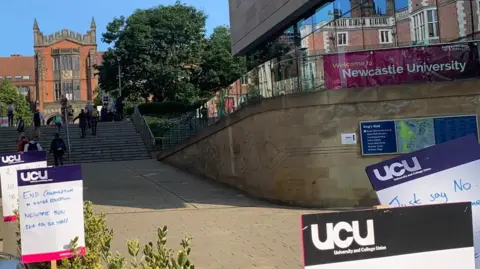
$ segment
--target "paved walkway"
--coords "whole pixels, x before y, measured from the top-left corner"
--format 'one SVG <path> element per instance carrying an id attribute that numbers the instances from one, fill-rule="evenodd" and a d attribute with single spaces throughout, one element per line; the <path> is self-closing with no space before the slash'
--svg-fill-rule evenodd
<path id="1" fill-rule="evenodd" d="M 169 230 L 169 246 L 178 250 L 182 237 L 187 234 L 193 237 L 192 259 L 197 269 L 239 269 L 262 268 L 291 269 L 302 268 L 300 236 L 300 214 L 312 213 L 321 211 L 284 208 L 246 197 L 237 191 L 203 179 L 199 179 L 153 160 L 123 162 L 84 164 L 84 199 L 92 201 L 96 211 L 105 211 L 109 227 L 114 229 L 115 235 L 112 245 L 113 251 L 117 251 L 128 256 L 126 245 L 126 239 L 140 239 L 143 244 L 156 240 L 156 230 L 158 226 L 168 225 Z M 7 229 L 3 225 L 0 230 Z M 14 242 L 13 238 L 6 242 Z"/>
<path id="2" fill-rule="evenodd" d="M 205 180 L 199 179 L 153 160 L 131 162 L 88 164 L 84 165 L 85 181 L 85 199 L 93 201 L 97 209 L 106 212 L 109 224 L 116 232 L 113 248 L 126 254 L 125 240 L 138 238 L 143 242 L 155 240 L 156 228 L 161 225 L 167 225 L 169 229 L 169 246 L 178 248 L 181 238 L 187 233 L 193 237 L 192 257 L 197 269 L 230 269 L 273 268 L 288 269 L 301 268 L 300 215 L 312 211 L 293 209 L 287 209 L 249 198 L 236 191 Z"/>

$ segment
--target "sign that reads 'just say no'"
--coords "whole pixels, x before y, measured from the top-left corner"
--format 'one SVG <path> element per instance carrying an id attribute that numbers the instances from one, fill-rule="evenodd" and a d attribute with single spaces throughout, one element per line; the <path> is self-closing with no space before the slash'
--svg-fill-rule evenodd
<path id="1" fill-rule="evenodd" d="M 474 135 L 470 135 L 421 150 L 384 161 L 366 168 L 366 172 L 381 204 L 391 207 L 401 207 L 421 205 L 463 202 L 470 202 L 472 206 L 476 269 L 480 269 L 480 180 L 478 176 L 480 172 L 480 146 L 477 139 Z M 444 218 L 452 218 L 447 214 Z"/>
<path id="2" fill-rule="evenodd" d="M 15 221 L 16 217 L 13 210 L 18 210 L 18 197 L 17 170 L 47 167 L 47 153 L 42 151 L 38 152 L 25 152 L 6 154 L 0 155 L 0 169 L 1 191 L 2 195 L 3 217 L 5 222 Z"/>
<path id="3" fill-rule="evenodd" d="M 18 171 L 19 211 L 20 215 L 21 244 L 22 262 L 27 263 L 57 260 L 72 257 L 70 241 L 78 237 L 77 245 L 81 254 L 85 254 L 85 248 L 83 206 L 83 185 L 81 169 L 80 165 L 67 166 L 22 170 Z"/>

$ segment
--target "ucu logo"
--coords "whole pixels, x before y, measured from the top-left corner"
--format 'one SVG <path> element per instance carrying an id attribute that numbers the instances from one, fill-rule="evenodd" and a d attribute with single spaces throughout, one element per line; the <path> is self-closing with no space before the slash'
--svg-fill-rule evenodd
<path id="1" fill-rule="evenodd" d="M 334 227 L 333 223 L 326 223 L 326 239 L 322 242 L 319 237 L 318 225 L 316 224 L 311 225 L 311 235 L 312 241 L 316 248 L 320 250 L 330 250 L 336 247 L 343 249 L 350 247 L 354 241 L 361 246 L 367 246 L 374 245 L 375 243 L 374 225 L 373 220 L 366 220 L 367 228 L 367 233 L 365 237 L 360 236 L 359 221 L 353 221 L 351 226 L 348 222 L 339 222 Z M 351 234 L 351 236 L 348 236 L 344 239 L 340 238 L 341 230 Z"/>
<path id="2" fill-rule="evenodd" d="M 413 172 L 421 170 L 422 168 L 419 163 L 418 159 L 416 157 L 412 157 L 412 163 L 410 164 L 405 160 L 404 160 L 399 163 L 398 162 L 394 163 L 393 163 L 389 166 L 384 166 L 384 175 L 381 175 L 378 169 L 374 169 L 373 171 L 375 175 L 376 178 L 381 181 L 386 181 L 391 179 L 395 177 L 400 177 L 404 175 L 406 171 Z"/>
<path id="3" fill-rule="evenodd" d="M 30 181 L 43 180 L 47 180 L 48 178 L 48 174 L 46 170 L 44 170 L 42 171 L 23 172 L 20 173 L 21 180 L 29 182 Z"/>
<path id="4" fill-rule="evenodd" d="M 18 153 L 17 155 L 3 156 L 1 157 L 2 161 L 2 162 L 7 164 L 21 162 L 21 157 Z"/>

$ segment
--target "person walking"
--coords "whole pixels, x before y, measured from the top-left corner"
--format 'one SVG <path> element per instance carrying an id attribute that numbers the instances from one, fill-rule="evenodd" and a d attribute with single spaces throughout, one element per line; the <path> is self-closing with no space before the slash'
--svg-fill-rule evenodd
<path id="1" fill-rule="evenodd" d="M 63 156 L 66 151 L 66 147 L 63 139 L 61 138 L 60 137 L 59 133 L 56 133 L 54 138 L 51 143 L 50 148 L 50 152 L 48 153 L 52 154 L 53 152 L 55 166 L 63 165 Z"/>
<path id="2" fill-rule="evenodd" d="M 85 138 L 86 136 L 86 132 L 87 122 L 86 115 L 83 109 L 82 109 L 78 117 L 79 119 L 79 126 L 81 129 L 81 138 Z"/>
<path id="3" fill-rule="evenodd" d="M 38 136 L 34 136 L 27 144 L 25 144 L 24 148 L 24 152 L 38 151 L 42 151 L 43 149 L 38 141 L 39 137 Z"/>
<path id="4" fill-rule="evenodd" d="M 17 130 L 19 134 L 20 137 L 24 135 L 23 134 L 25 131 L 25 124 L 23 119 L 20 115 L 17 122 Z"/>
<path id="5" fill-rule="evenodd" d="M 40 133 L 41 119 L 42 118 L 39 110 L 37 109 L 33 116 L 33 121 L 35 133 L 35 136 L 40 137 Z"/>
<path id="6" fill-rule="evenodd" d="M 94 107 L 91 114 L 91 120 L 92 136 L 96 136 L 97 132 L 98 116 L 98 111 L 96 107 Z"/>
<path id="7" fill-rule="evenodd" d="M 25 145 L 29 143 L 29 141 L 27 137 L 26 136 L 22 136 L 19 141 L 18 144 L 17 151 L 19 152 L 23 152 L 25 148 Z"/>
<path id="8" fill-rule="evenodd" d="M 208 124 L 208 110 L 206 106 L 206 104 L 202 105 L 201 111 L 200 109 L 201 115 L 202 125 L 207 126 Z"/>
<path id="9" fill-rule="evenodd" d="M 118 121 L 122 121 L 123 119 L 123 110 L 124 108 L 123 97 L 121 96 L 117 98 L 115 104 L 116 116 Z"/>
<path id="10" fill-rule="evenodd" d="M 57 115 L 55 118 L 55 125 L 57 129 L 57 133 L 61 133 L 62 121 L 63 123 L 63 117 L 61 115 Z"/>
<path id="11" fill-rule="evenodd" d="M 13 126 L 14 116 L 14 112 L 15 108 L 13 104 L 14 103 L 9 103 L 7 106 L 7 113 L 8 123 L 8 127 L 12 127 Z"/>

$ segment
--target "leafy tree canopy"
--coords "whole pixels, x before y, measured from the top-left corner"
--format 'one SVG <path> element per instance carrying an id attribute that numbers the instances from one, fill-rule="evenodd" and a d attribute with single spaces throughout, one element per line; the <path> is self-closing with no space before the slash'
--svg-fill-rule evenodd
<path id="1" fill-rule="evenodd" d="M 204 93 L 219 90 L 228 86 L 236 80 L 246 73 L 246 63 L 244 57 L 233 57 L 231 51 L 231 37 L 230 28 L 223 26 L 215 28 L 211 36 L 206 40 L 204 52 L 201 59 L 200 72 L 196 77 L 199 89 Z"/>
<path id="2" fill-rule="evenodd" d="M 170 100 L 183 101 L 194 99 L 199 93 L 193 83 L 193 74 L 197 73 L 204 42 L 206 14 L 192 7 L 177 2 L 173 5 L 167 6 L 161 5 L 153 8 L 135 11 L 131 16 L 116 18 L 107 25 L 107 32 L 103 34 L 103 41 L 114 46 L 103 55 L 103 62 L 99 68 L 99 81 L 102 89 L 110 92 L 118 89 L 118 65 L 121 65 L 122 95 L 140 97 L 145 98 L 151 94 L 156 101 Z"/>
<path id="3" fill-rule="evenodd" d="M 0 85 L 0 103 L 7 104 L 13 104 L 15 108 L 15 122 L 21 115 L 24 120 L 26 125 L 31 125 L 33 115 L 29 105 L 24 95 L 21 94 L 15 86 L 11 85 L 8 81 L 4 80 Z"/>

